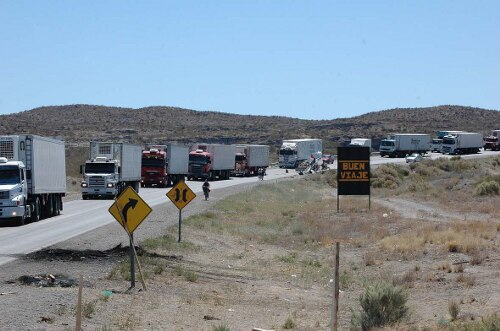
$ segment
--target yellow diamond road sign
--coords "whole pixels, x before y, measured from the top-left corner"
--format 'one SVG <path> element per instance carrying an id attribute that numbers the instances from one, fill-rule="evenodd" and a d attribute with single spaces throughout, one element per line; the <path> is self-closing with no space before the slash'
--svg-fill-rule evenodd
<path id="1" fill-rule="evenodd" d="M 182 209 L 197 196 L 183 181 L 180 181 L 166 194 L 169 199 L 175 204 L 178 209 Z"/>
<path id="2" fill-rule="evenodd" d="M 147 204 L 131 187 L 127 187 L 120 195 L 116 201 L 111 206 L 108 210 L 113 216 L 122 226 L 126 225 L 129 233 L 133 233 L 135 230 L 150 213 L 152 210 Z M 122 222 L 122 217 L 120 214 L 120 210 L 124 219 Z"/>

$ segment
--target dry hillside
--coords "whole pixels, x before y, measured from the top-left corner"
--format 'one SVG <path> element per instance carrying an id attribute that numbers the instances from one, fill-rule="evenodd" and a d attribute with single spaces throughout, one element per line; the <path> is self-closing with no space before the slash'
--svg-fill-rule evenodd
<path id="1" fill-rule="evenodd" d="M 370 137 L 376 141 L 390 132 L 416 132 L 431 133 L 443 129 L 456 129 L 485 132 L 500 126 L 500 111 L 460 106 L 443 106 L 424 108 L 393 109 L 368 113 L 361 116 L 328 120 L 305 120 L 287 117 L 239 115 L 226 113 L 191 110 L 171 107 L 149 107 L 137 109 L 110 107 L 90 105 L 67 105 L 59 106 L 42 107 L 18 113 L 0 116 L 0 134 L 12 134 L 26 132 L 42 135 L 62 137 L 69 145 L 86 146 L 89 140 L 99 140 L 122 141 L 140 143 L 176 141 L 184 143 L 192 143 L 201 141 L 227 143 L 264 143 L 277 146 L 283 138 L 318 137 L 323 138 L 327 150 L 332 148 L 353 137 Z"/>

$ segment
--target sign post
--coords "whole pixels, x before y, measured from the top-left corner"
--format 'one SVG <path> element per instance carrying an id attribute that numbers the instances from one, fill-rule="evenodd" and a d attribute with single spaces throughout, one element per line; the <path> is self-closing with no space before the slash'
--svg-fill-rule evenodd
<path id="1" fill-rule="evenodd" d="M 338 147 L 338 158 L 337 181 L 338 192 L 337 197 L 337 213 L 339 210 L 339 195 L 369 195 L 369 210 L 371 207 L 370 180 L 370 147 L 355 146 L 357 147 Z"/>
<path id="2" fill-rule="evenodd" d="M 184 181 L 179 181 L 166 195 L 174 204 L 179 210 L 179 214 L 178 237 L 178 242 L 182 241 L 181 240 L 182 215 L 182 209 L 194 199 L 196 195 L 187 185 Z"/>
<path id="3" fill-rule="evenodd" d="M 144 290 L 148 290 L 143 276 L 141 267 L 135 247 L 133 237 L 133 233 L 146 217 L 150 214 L 152 210 L 147 204 L 131 187 L 127 187 L 120 195 L 110 207 L 108 210 L 113 217 L 117 220 L 127 233 L 130 243 L 130 255 L 131 289 L 135 287 L 135 262 L 137 262 L 137 266 L 141 277 L 141 282 Z"/>

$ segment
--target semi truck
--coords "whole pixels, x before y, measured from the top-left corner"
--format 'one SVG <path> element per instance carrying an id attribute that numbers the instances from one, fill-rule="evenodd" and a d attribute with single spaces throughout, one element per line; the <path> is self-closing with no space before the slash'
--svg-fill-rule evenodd
<path id="1" fill-rule="evenodd" d="M 142 152 L 141 167 L 141 187 L 148 187 L 154 186 L 159 187 L 167 187 L 173 184 L 174 185 L 183 180 L 188 173 L 189 151 L 189 147 L 171 144 L 166 145 L 147 145 Z"/>
<path id="2" fill-rule="evenodd" d="M 486 137 L 484 137 L 483 142 L 483 146 L 484 150 L 490 149 L 493 151 L 500 150 L 500 130 L 492 130 L 490 135 Z"/>
<path id="3" fill-rule="evenodd" d="M 264 171 L 269 165 L 269 149 L 270 149 L 268 145 L 236 145 L 235 164 L 233 172 L 232 170 L 232 175 L 239 176 L 246 176 L 257 175 L 260 167 Z"/>
<path id="4" fill-rule="evenodd" d="M 301 162 L 312 159 L 311 157 L 315 159 L 321 158 L 323 149 L 322 146 L 322 139 L 291 139 L 289 140 L 283 140 L 282 145 L 279 150 L 278 164 L 280 168 L 296 168 Z"/>
<path id="5" fill-rule="evenodd" d="M 379 151 L 380 151 L 380 156 L 383 157 L 387 155 L 392 158 L 395 157 L 404 157 L 413 153 L 425 154 L 430 148 L 431 138 L 429 134 L 411 133 L 399 133 L 395 134 L 391 134 L 385 139 L 381 140 Z"/>
<path id="6" fill-rule="evenodd" d="M 481 133 L 461 132 L 448 135 L 443 137 L 442 148 L 442 154 L 471 154 L 478 153 L 483 146 L 483 136 Z"/>
<path id="7" fill-rule="evenodd" d="M 372 150 L 372 144 L 371 139 L 365 138 L 353 138 L 349 144 L 349 146 L 356 146 L 369 147 L 370 149 L 370 153 Z"/>
<path id="8" fill-rule="evenodd" d="M 124 143 L 104 142 L 90 142 L 90 153 L 89 158 L 79 171 L 83 174 L 83 180 L 81 184 L 82 199 L 84 200 L 102 197 L 103 198 L 113 198 L 119 195 L 126 187 L 131 186 L 137 193 L 139 191 L 141 176 L 141 154 L 142 150 L 141 146 Z"/>
<path id="9" fill-rule="evenodd" d="M 189 154 L 189 167 L 188 180 L 197 179 L 204 179 L 213 180 L 217 178 L 220 179 L 229 179 L 231 173 L 234 169 L 235 163 L 236 148 L 235 145 L 213 144 L 195 144 Z"/>
<path id="10" fill-rule="evenodd" d="M 27 220 L 35 222 L 41 219 L 59 215 L 63 207 L 62 198 L 66 192 L 65 145 L 63 141 L 50 138 L 27 134 L 25 135 L 18 135 L 0 136 L 0 222 L 4 220 L 14 221 L 19 225 L 24 225 Z"/>

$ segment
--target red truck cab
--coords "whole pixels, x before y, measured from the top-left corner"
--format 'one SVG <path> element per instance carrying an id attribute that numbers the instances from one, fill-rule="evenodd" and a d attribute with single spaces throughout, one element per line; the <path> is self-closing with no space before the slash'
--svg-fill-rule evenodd
<path id="1" fill-rule="evenodd" d="M 162 187 L 166 187 L 168 183 L 166 170 L 167 168 L 167 161 L 165 148 L 163 148 L 160 146 L 154 146 L 142 151 L 141 170 L 141 187 L 149 187 L 153 186 Z"/>

